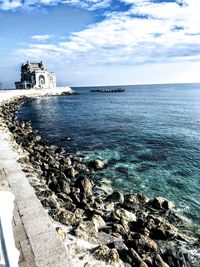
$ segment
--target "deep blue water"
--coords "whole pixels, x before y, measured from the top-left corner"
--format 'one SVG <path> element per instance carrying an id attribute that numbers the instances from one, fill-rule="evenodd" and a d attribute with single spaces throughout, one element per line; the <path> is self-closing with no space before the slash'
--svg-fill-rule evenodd
<path id="1" fill-rule="evenodd" d="M 181 213 L 195 223 L 199 225 L 200 203 L 200 84 L 173 84 L 166 85 L 119 86 L 126 89 L 125 93 L 106 94 L 89 92 L 92 88 L 73 88 L 80 93 L 74 96 L 52 97 L 42 98 L 27 102 L 23 105 L 18 117 L 23 120 L 31 120 L 34 128 L 39 130 L 49 144 L 55 144 L 63 146 L 70 152 L 86 155 L 86 159 L 99 157 L 107 163 L 107 167 L 94 178 L 102 177 L 111 179 L 114 187 L 125 191 L 142 192 L 150 197 L 157 196 L 164 196 L 174 201 Z"/>

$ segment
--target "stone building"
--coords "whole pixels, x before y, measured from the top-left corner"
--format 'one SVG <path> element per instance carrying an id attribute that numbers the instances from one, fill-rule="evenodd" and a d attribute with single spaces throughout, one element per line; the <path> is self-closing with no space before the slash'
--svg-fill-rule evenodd
<path id="1" fill-rule="evenodd" d="M 15 82 L 15 85 L 16 89 L 32 89 L 30 88 L 39 89 L 48 89 L 55 88 L 56 86 L 56 78 L 55 73 L 51 72 L 48 72 L 43 63 L 42 62 L 38 63 L 32 63 L 27 61 L 27 63 L 26 64 L 22 64 L 21 69 L 21 79 L 19 82 Z"/>

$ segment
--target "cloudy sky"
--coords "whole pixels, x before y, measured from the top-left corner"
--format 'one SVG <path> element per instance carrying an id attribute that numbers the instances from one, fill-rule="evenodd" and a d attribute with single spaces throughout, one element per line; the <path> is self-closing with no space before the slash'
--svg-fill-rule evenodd
<path id="1" fill-rule="evenodd" d="M 200 0 L 0 0 L 0 80 L 4 86 L 13 86 L 15 81 L 19 79 L 19 69 L 22 62 L 43 60 L 49 70 L 56 72 L 58 84 L 63 85 L 68 84 L 72 86 L 95 85 L 112 85 L 154 83 L 195 82 L 200 82 Z"/>

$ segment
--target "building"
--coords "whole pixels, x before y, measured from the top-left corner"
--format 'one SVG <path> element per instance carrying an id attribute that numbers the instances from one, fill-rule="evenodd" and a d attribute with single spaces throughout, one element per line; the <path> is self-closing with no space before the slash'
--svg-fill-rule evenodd
<path id="1" fill-rule="evenodd" d="M 19 82 L 15 82 L 15 85 L 16 89 L 32 89 L 30 88 L 37 89 L 48 89 L 55 88 L 56 86 L 56 78 L 55 73 L 51 72 L 48 72 L 43 63 L 42 62 L 38 63 L 32 63 L 27 61 L 27 63 L 26 64 L 22 64 L 21 69 L 21 79 Z"/>

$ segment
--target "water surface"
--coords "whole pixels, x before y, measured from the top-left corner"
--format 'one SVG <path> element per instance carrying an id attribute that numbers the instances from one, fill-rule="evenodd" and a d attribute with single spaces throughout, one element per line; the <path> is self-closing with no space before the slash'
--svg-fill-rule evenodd
<path id="1" fill-rule="evenodd" d="M 125 93 L 106 94 L 89 92 L 96 87 L 90 88 L 73 88 L 80 93 L 74 96 L 48 97 L 26 102 L 19 113 L 19 118 L 23 120 L 31 120 L 34 128 L 38 130 L 45 137 L 47 144 L 55 144 L 63 146 L 70 152 L 85 155 L 87 160 L 99 157 L 107 163 L 106 168 L 95 176 L 95 180 L 104 177 L 112 180 L 112 185 L 120 190 L 136 192 L 142 192 L 151 197 L 160 195 L 173 200 L 182 213 L 195 224 L 199 224 L 200 202 L 200 84 L 174 84 L 170 85 L 151 85 L 119 87 L 126 89 Z"/>

